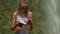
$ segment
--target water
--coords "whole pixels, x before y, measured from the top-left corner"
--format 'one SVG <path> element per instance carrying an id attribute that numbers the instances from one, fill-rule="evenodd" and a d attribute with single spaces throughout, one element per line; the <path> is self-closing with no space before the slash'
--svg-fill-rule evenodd
<path id="1" fill-rule="evenodd" d="M 42 0 L 41 4 L 42 2 L 41 6 L 42 4 L 42 7 L 45 11 L 47 16 L 47 20 L 49 25 L 48 24 L 49 28 L 48 29 L 50 30 L 48 30 L 49 34 L 60 34 L 60 14 L 59 16 L 60 9 L 59 11 L 60 7 L 59 9 L 60 4 L 59 6 L 59 0 Z"/>

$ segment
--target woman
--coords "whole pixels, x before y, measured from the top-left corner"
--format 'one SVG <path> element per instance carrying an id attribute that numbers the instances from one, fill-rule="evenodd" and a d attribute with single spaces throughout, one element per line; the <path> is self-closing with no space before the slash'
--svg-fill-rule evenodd
<path id="1" fill-rule="evenodd" d="M 12 23 L 11 30 L 14 31 L 16 32 L 13 34 L 30 34 L 30 32 L 32 29 L 32 15 L 31 11 L 28 10 L 28 2 L 22 2 L 20 1 L 19 5 L 19 9 L 17 11 L 13 12 L 12 19 Z"/>

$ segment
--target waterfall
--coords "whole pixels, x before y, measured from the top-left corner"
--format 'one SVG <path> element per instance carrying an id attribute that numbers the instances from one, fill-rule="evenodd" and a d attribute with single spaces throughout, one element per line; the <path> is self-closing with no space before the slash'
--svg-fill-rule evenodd
<path id="1" fill-rule="evenodd" d="M 49 25 L 49 31 L 48 29 L 49 33 L 50 34 L 60 34 L 60 21 L 59 10 L 57 9 L 60 9 L 58 5 L 59 5 L 59 0 L 42 0 L 42 3 L 41 1 L 42 4 L 41 3 L 42 6 L 42 7 L 45 11 L 47 16 L 47 20 Z"/>

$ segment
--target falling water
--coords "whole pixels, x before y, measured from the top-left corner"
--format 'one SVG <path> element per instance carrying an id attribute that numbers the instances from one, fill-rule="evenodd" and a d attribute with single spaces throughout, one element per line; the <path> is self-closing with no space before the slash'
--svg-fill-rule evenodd
<path id="1" fill-rule="evenodd" d="M 46 12 L 47 17 L 49 25 L 49 31 L 48 29 L 49 33 L 50 34 L 60 34 L 60 21 L 59 10 L 57 9 L 60 9 L 58 5 L 59 5 L 59 0 L 42 0 L 42 3 L 43 7 L 42 7 Z"/>

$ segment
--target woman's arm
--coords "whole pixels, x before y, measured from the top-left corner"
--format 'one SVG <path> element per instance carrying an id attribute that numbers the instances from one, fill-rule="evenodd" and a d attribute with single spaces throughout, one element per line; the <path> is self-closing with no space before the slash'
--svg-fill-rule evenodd
<path id="1" fill-rule="evenodd" d="M 30 18 L 29 22 L 31 27 L 30 28 L 31 31 L 33 29 L 32 22 L 32 12 L 29 12 L 29 20 Z"/>
<path id="2" fill-rule="evenodd" d="M 28 17 L 29 15 L 29 19 L 32 23 L 32 12 L 29 12 Z"/>
<path id="3" fill-rule="evenodd" d="M 12 15 L 12 24 L 11 22 L 12 26 L 11 24 L 11 30 L 13 31 L 15 28 L 15 21 L 16 17 L 16 13 L 15 11 Z"/>

